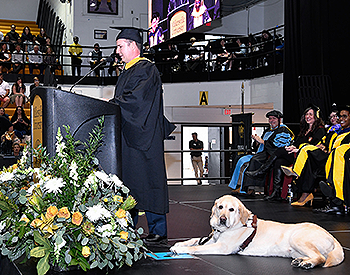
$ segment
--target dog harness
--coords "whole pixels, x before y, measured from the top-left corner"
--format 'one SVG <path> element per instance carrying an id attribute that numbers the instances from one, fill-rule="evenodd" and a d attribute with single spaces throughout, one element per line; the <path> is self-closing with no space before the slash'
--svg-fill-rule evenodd
<path id="1" fill-rule="evenodd" d="M 250 228 L 254 228 L 254 231 L 248 237 L 239 247 L 238 252 L 240 252 L 242 251 L 250 244 L 254 237 L 256 233 L 257 227 L 257 215 L 251 215 L 251 216 L 248 220 L 246 225 L 243 226 Z M 199 240 L 198 245 L 203 245 L 209 241 L 214 235 L 215 232 L 220 232 L 219 230 L 215 229 L 215 230 L 213 229 L 211 233 L 210 233 L 208 237 L 203 237 Z"/>
<path id="2" fill-rule="evenodd" d="M 254 228 L 254 231 L 248 237 L 239 247 L 238 253 L 244 250 L 252 241 L 255 235 L 256 235 L 257 227 L 257 215 L 255 215 L 251 218 L 249 218 L 247 224 L 244 226 L 250 228 Z"/>

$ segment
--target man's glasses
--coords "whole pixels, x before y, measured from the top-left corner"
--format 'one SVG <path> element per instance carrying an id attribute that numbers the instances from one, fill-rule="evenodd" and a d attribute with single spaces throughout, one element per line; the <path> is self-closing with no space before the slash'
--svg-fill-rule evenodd
<path id="1" fill-rule="evenodd" d="M 338 117 L 346 119 L 348 116 L 349 115 L 341 115 Z"/>

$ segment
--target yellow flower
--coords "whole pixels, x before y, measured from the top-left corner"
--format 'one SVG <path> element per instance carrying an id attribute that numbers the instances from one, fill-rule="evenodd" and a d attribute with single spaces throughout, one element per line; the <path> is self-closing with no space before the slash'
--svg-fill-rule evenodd
<path id="1" fill-rule="evenodd" d="M 82 225 L 82 229 L 83 231 L 86 235 L 90 235 L 94 233 L 95 229 L 94 225 L 89 221 L 87 221 Z"/>
<path id="2" fill-rule="evenodd" d="M 48 219 L 50 219 L 54 217 L 58 214 L 58 210 L 56 206 L 50 206 L 47 210 L 45 217 Z"/>
<path id="3" fill-rule="evenodd" d="M 128 236 L 128 232 L 124 231 L 121 231 L 120 234 L 120 238 L 126 240 L 127 240 Z"/>
<path id="4" fill-rule="evenodd" d="M 33 220 L 30 225 L 35 228 L 36 228 L 42 225 L 43 222 L 41 222 L 43 221 L 37 218 Z"/>
<path id="5" fill-rule="evenodd" d="M 104 202 L 108 202 L 108 198 L 104 198 L 103 200 Z"/>
<path id="6" fill-rule="evenodd" d="M 119 218 L 125 218 L 126 216 L 126 211 L 125 210 L 120 208 L 121 209 L 117 209 L 119 210 L 114 214 Z"/>
<path id="7" fill-rule="evenodd" d="M 20 221 L 24 221 L 27 225 L 29 221 L 30 221 L 27 217 L 26 215 L 22 215 L 24 216 L 20 219 Z"/>
<path id="8" fill-rule="evenodd" d="M 118 195 L 115 195 L 113 198 L 114 201 L 117 202 L 121 202 L 119 203 L 123 202 L 123 197 Z"/>
<path id="9" fill-rule="evenodd" d="M 68 219 L 70 218 L 70 213 L 67 207 L 62 207 L 59 211 L 57 215 L 59 218 L 63 218 Z"/>
<path id="10" fill-rule="evenodd" d="M 91 252 L 90 253 L 90 248 L 88 246 L 84 246 L 82 249 L 82 255 L 86 258 L 90 256 Z"/>
<path id="11" fill-rule="evenodd" d="M 83 219 L 83 217 L 81 213 L 80 212 L 76 212 L 72 214 L 72 223 L 78 226 L 80 225 Z"/>

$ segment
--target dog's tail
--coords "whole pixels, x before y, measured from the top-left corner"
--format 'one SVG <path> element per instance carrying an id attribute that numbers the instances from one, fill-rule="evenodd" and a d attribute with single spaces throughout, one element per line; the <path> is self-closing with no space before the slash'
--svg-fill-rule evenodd
<path id="1" fill-rule="evenodd" d="M 334 238 L 334 243 L 335 247 L 334 248 L 327 256 L 326 262 L 325 263 L 323 267 L 329 267 L 337 265 L 341 263 L 344 259 L 344 254 L 343 249 L 339 242 L 335 239 Z"/>

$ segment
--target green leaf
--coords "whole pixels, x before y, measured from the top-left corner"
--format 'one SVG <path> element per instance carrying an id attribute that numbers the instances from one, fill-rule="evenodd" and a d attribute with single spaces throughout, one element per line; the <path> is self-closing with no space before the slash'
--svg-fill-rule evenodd
<path id="1" fill-rule="evenodd" d="M 67 264 L 71 264 L 70 263 L 72 259 L 71 255 L 67 254 L 65 256 L 65 261 Z"/>
<path id="2" fill-rule="evenodd" d="M 51 247 L 47 239 L 41 236 L 42 235 L 38 232 L 40 231 L 34 231 L 33 236 L 34 234 L 34 241 L 38 243 L 39 245 L 43 245 L 45 248 L 50 249 L 51 249 Z"/>
<path id="3" fill-rule="evenodd" d="M 49 261 L 48 262 L 49 253 L 47 253 L 44 257 L 40 259 L 37 265 L 37 269 L 38 275 L 43 275 L 47 273 L 50 268 Z"/>
<path id="4" fill-rule="evenodd" d="M 96 268 L 98 265 L 98 261 L 94 261 L 90 266 L 91 269 Z"/>
<path id="5" fill-rule="evenodd" d="M 81 243 L 84 247 L 89 241 L 89 239 L 87 238 L 83 238 L 83 241 L 82 239 Z"/>
<path id="6" fill-rule="evenodd" d="M 48 250 L 43 247 L 36 247 L 34 248 L 30 251 L 30 256 L 33 257 L 40 258 L 44 257 L 47 251 Z"/>
<path id="7" fill-rule="evenodd" d="M 144 233 L 144 229 L 141 227 L 140 226 L 137 230 L 137 232 L 140 236 L 141 235 Z"/>

